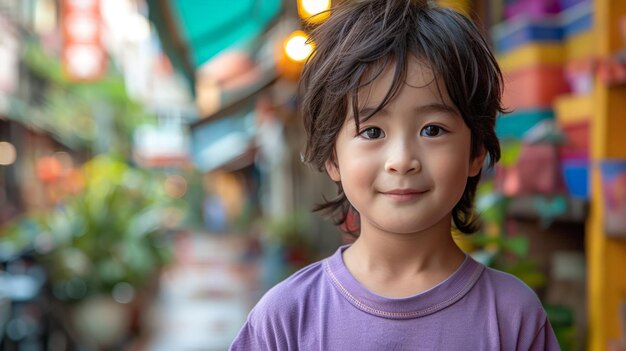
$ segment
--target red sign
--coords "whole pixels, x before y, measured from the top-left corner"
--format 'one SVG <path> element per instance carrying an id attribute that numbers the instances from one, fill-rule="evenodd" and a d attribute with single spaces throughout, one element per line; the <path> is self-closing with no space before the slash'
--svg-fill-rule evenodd
<path id="1" fill-rule="evenodd" d="M 92 81 L 101 77 L 106 70 L 107 64 L 107 57 L 101 40 L 102 24 L 99 0 L 62 0 L 62 25 L 63 43 L 62 58 L 64 70 L 68 78 L 75 81 Z"/>

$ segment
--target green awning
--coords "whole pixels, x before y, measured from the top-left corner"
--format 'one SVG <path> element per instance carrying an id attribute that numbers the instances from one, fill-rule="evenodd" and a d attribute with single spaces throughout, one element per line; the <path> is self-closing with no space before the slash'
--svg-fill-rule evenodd
<path id="1" fill-rule="evenodd" d="M 159 33 L 164 50 L 176 68 L 183 73 L 193 82 L 193 76 L 196 69 L 222 51 L 229 48 L 248 45 L 261 35 L 273 22 L 278 16 L 281 10 L 282 0 L 238 0 L 234 1 L 212 0 L 148 0 L 150 20 L 154 23 Z"/>

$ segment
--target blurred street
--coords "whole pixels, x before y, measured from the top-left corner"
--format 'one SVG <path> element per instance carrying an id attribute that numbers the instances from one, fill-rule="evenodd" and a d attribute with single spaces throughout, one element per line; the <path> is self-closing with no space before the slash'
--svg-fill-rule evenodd
<path id="1" fill-rule="evenodd" d="M 352 239 L 348 233 L 359 226 L 359 213 L 350 211 L 340 227 L 313 209 L 338 194 L 337 184 L 303 160 L 306 137 L 297 82 L 316 44 L 309 37 L 311 30 L 333 17 L 333 7 L 349 0 L 201 0 L 0 0 L 0 351 L 226 351 L 254 305 L 267 290 L 302 267 L 326 257 Z M 534 290 L 543 305 L 563 350 L 626 351 L 626 160 L 626 0 L 436 0 L 438 4 L 467 16 L 482 29 L 504 76 L 502 103 L 509 112 L 498 115 L 495 129 L 501 148 L 501 159 L 493 168 L 483 167 L 474 203 L 482 225 L 472 236 L 452 234 L 457 246 L 487 266 L 513 274 Z"/>
<path id="2" fill-rule="evenodd" d="M 159 293 L 152 308 L 145 317 L 148 325 L 148 339 L 140 350 L 151 351 L 162 351 L 177 350 L 184 351 L 207 350 L 226 350 L 243 324 L 250 309 L 256 301 L 259 291 L 259 258 L 247 258 L 247 243 L 241 238 L 219 236 L 204 233 L 190 235 L 177 239 L 175 249 L 175 259 L 173 264 L 165 270 L 161 276 Z"/>

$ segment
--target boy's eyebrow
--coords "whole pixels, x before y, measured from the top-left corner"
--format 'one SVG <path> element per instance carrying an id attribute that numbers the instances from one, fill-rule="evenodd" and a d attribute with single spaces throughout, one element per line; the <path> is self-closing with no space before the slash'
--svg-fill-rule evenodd
<path id="1" fill-rule="evenodd" d="M 436 112 L 450 113 L 454 114 L 458 114 L 458 110 L 455 108 L 449 105 L 441 103 L 432 103 L 428 104 L 422 105 L 417 106 L 414 110 L 417 114 L 422 114 Z M 366 106 L 359 109 L 358 113 L 361 118 L 368 117 L 376 111 L 378 107 L 372 107 Z M 387 112 L 386 108 L 382 108 L 378 113 L 383 113 L 383 114 Z"/>
<path id="2" fill-rule="evenodd" d="M 416 113 L 421 114 L 431 112 L 441 112 L 451 114 L 458 114 L 458 110 L 452 106 L 442 103 L 430 103 L 432 104 L 421 105 L 419 106 L 415 109 Z"/>

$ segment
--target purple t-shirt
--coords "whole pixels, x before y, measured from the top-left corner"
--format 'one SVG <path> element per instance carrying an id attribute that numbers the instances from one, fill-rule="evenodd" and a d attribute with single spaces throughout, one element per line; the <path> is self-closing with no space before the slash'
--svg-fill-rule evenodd
<path id="1" fill-rule="evenodd" d="M 396 299 L 387 298 L 374 294 L 361 285 L 349 272 L 342 259 L 343 245 L 333 256 L 304 268 L 270 290 L 251 312 L 245 324 L 231 346 L 231 350 L 477 350 L 559 350 L 559 346 L 545 313 L 535 293 L 514 276 L 488 268 L 467 256 L 456 272 L 435 287 L 412 297 Z"/>

